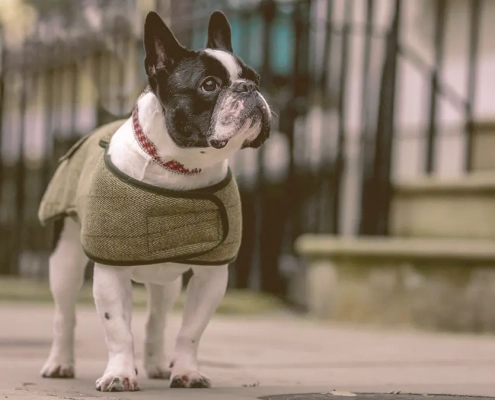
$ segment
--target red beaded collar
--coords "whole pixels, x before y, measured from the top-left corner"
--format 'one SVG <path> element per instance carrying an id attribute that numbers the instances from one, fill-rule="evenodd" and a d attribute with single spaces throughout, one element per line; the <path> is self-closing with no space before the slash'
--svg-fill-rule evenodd
<path id="1" fill-rule="evenodd" d="M 134 135 L 140 146 L 153 160 L 153 161 L 169 171 L 180 174 L 187 175 L 195 175 L 199 174 L 203 170 L 196 168 L 192 169 L 188 169 L 184 167 L 184 165 L 177 161 L 173 160 L 166 162 L 163 161 L 158 154 L 155 144 L 146 136 L 139 121 L 138 112 L 138 107 L 137 102 L 132 113 L 132 118 Z"/>

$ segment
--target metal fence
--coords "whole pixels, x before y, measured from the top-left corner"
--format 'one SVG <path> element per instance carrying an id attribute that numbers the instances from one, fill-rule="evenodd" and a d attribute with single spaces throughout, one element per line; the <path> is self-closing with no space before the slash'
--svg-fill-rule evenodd
<path id="1" fill-rule="evenodd" d="M 257 2 L 185 1 L 156 3 L 157 10 L 170 17 L 172 28 L 183 44 L 196 48 L 203 46 L 209 13 L 218 7 L 226 12 L 233 26 L 234 49 L 246 62 L 255 66 L 261 73 L 263 90 L 278 117 L 274 124 L 272 139 L 258 151 L 244 151 L 232 162 L 240 184 L 244 217 L 244 238 L 239 258 L 232 270 L 231 286 L 249 287 L 285 296 L 292 275 L 304 267 L 299 259 L 292 254 L 295 237 L 306 232 L 343 234 L 342 215 L 352 213 L 355 234 L 387 235 L 391 185 L 391 176 L 396 109 L 398 61 L 403 60 L 418 69 L 430 87 L 430 102 L 423 111 L 428 117 L 425 173 L 433 172 L 439 99 L 446 99 L 460 108 L 465 120 L 467 142 L 465 167 L 469 171 L 473 125 L 473 106 L 476 77 L 477 49 L 482 0 L 469 0 L 469 47 L 467 75 L 468 93 L 466 98 L 461 97 L 441 79 L 442 56 L 447 0 L 435 0 L 434 43 L 434 63 L 425 62 L 402 38 L 403 0 L 389 0 L 390 13 L 385 22 L 378 22 L 377 1 L 364 0 L 364 23 L 352 18 L 357 1 L 307 0 L 281 2 L 266 0 Z M 3 151 L 0 163 L 0 273 L 15 274 L 30 270 L 44 273 L 50 246 L 50 231 L 40 227 L 36 218 L 37 206 L 58 158 L 75 139 L 95 126 L 130 112 L 133 97 L 145 83 L 142 68 L 142 44 L 126 20 L 116 20 L 102 32 L 71 37 L 48 44 L 29 38 L 19 50 L 2 49 L 0 84 L 0 147 L 8 141 L 15 152 Z M 356 134 L 351 135 L 348 128 L 351 40 L 358 36 L 362 39 L 361 56 L 359 122 Z M 42 155 L 34 160 L 26 154 L 35 127 Z M 94 85 L 93 101 L 81 106 L 81 93 L 88 84 Z M 81 107 L 90 110 L 91 123 L 81 123 Z M 42 107 L 33 113 L 35 97 Z M 114 93 L 113 98 L 105 100 L 108 93 Z M 346 192 L 349 183 L 355 191 Z M 86 81 L 76 78 L 84 73 Z"/>

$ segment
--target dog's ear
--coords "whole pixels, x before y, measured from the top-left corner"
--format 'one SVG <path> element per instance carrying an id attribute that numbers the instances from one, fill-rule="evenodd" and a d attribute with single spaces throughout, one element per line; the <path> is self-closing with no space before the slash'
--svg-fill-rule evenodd
<path id="1" fill-rule="evenodd" d="M 209 22 L 208 31 L 208 35 L 207 48 L 222 50 L 230 52 L 233 52 L 231 40 L 231 27 L 227 18 L 224 13 L 220 11 L 216 11 L 211 14 Z"/>
<path id="2" fill-rule="evenodd" d="M 177 40 L 171 31 L 158 14 L 154 12 L 149 12 L 146 18 L 144 28 L 144 45 L 146 54 L 145 61 L 145 68 L 146 72 L 149 77 L 155 77 L 157 70 L 165 70 L 168 74 L 179 60 L 188 52 Z"/>

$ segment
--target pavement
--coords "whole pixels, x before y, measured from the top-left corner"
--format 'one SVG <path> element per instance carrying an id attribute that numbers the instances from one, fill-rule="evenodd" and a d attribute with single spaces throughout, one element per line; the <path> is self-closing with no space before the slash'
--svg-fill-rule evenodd
<path id="1" fill-rule="evenodd" d="M 251 399 L 279 394 L 310 393 L 330 393 L 348 396 L 356 392 L 438 393 L 489 396 L 495 396 L 495 336 L 485 335 L 443 334 L 317 322 L 280 311 L 262 315 L 234 316 L 216 314 L 203 336 L 199 355 L 203 371 L 212 379 L 214 388 L 208 389 L 170 389 L 168 381 L 150 380 L 143 375 L 142 359 L 145 313 L 142 308 L 134 310 L 133 323 L 141 391 L 132 393 L 100 393 L 95 390 L 94 383 L 103 371 L 106 363 L 106 352 L 102 330 L 93 306 L 85 305 L 79 306 L 76 347 L 76 379 L 44 379 L 39 376 L 39 371 L 48 353 L 51 337 L 53 309 L 50 304 L 21 302 L 1 302 L 0 307 L 0 399 L 96 399 Z M 180 314 L 175 314 L 170 318 L 167 347 L 172 344 L 180 323 Z M 317 397 L 298 396 L 298 399 L 323 398 Z"/>

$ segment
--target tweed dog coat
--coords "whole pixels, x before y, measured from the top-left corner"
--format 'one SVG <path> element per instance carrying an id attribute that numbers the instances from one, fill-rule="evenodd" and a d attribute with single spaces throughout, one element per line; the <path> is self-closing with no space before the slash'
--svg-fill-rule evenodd
<path id="1" fill-rule="evenodd" d="M 60 159 L 60 163 L 43 197 L 38 214 L 43 225 L 58 218 L 69 216 L 81 223 L 81 242 L 86 255 L 93 261 L 108 265 L 143 265 L 167 262 L 173 262 L 197 265 L 221 265 L 234 261 L 240 248 L 242 226 L 240 197 L 236 182 L 230 170 L 227 177 L 218 184 L 197 190 L 177 191 L 156 187 L 136 180 L 116 168 L 107 153 L 107 146 L 112 136 L 125 121 L 116 121 L 102 127 L 82 138 Z"/>

